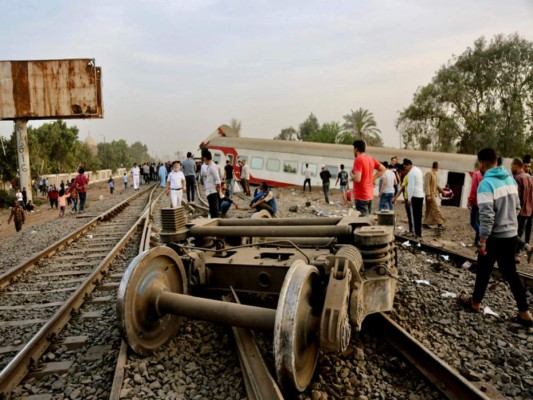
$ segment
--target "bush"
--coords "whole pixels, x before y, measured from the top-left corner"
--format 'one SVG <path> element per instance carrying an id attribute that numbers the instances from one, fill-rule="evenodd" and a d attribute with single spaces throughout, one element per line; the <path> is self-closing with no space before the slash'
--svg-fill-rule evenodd
<path id="1" fill-rule="evenodd" d="M 8 191 L 4 190 L 0 190 L 0 208 L 7 208 L 11 207 L 16 199 L 16 197 Z"/>

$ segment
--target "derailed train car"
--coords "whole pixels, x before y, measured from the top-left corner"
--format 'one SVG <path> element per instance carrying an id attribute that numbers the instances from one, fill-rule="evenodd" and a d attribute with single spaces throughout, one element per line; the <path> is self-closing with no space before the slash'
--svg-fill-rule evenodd
<path id="1" fill-rule="evenodd" d="M 331 174 L 335 178 L 340 169 L 340 164 L 344 164 L 347 171 L 351 170 L 354 159 L 353 146 L 349 145 L 288 141 L 238 137 L 229 127 L 223 125 L 202 142 L 201 147 L 209 148 L 213 155 L 213 159 L 223 164 L 228 160 L 235 166 L 238 160 L 245 159 L 250 167 L 251 177 L 251 183 L 258 184 L 265 180 L 270 186 L 278 187 L 302 185 L 307 163 L 312 173 L 312 184 L 321 186 L 319 175 L 321 165 L 326 165 Z M 367 153 L 378 160 L 390 162 L 391 157 L 397 156 L 400 163 L 405 158 L 412 160 L 413 164 L 421 168 L 424 173 L 430 170 L 434 161 L 438 161 L 440 169 L 438 175 L 439 183 L 442 187 L 447 186 L 453 191 L 453 198 L 449 200 L 443 200 L 443 204 L 453 206 L 466 207 L 471 184 L 471 178 L 477 156 L 461 154 L 374 147 L 367 147 Z M 504 166 L 510 169 L 511 159 L 504 159 Z"/>

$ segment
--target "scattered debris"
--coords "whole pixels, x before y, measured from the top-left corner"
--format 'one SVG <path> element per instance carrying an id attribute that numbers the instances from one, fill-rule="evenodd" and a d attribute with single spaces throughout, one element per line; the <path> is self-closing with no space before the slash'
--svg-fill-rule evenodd
<path id="1" fill-rule="evenodd" d="M 499 315 L 499 314 L 493 311 L 489 306 L 485 306 L 483 310 L 483 314 L 486 315 L 492 315 L 498 317 Z"/>
<path id="2" fill-rule="evenodd" d="M 404 242 L 401 244 L 405 247 L 411 247 L 411 244 L 408 240 Z"/>
<path id="3" fill-rule="evenodd" d="M 441 255 L 441 256 L 445 261 L 449 261 L 449 255 Z"/>
<path id="4" fill-rule="evenodd" d="M 415 280 L 416 283 L 421 284 L 430 285 L 430 282 L 427 280 Z"/>
<path id="5" fill-rule="evenodd" d="M 446 291 L 441 294 L 441 297 L 446 298 L 457 298 L 457 295 L 455 293 L 447 291 Z"/>
<path id="6" fill-rule="evenodd" d="M 467 269 L 471 267 L 472 263 L 468 262 L 470 261 L 466 261 L 462 264 L 462 268 Z"/>

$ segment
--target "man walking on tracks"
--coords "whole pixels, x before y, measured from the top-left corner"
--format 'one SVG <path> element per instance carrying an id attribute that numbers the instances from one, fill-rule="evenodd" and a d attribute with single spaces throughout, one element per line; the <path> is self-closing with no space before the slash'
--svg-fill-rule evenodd
<path id="1" fill-rule="evenodd" d="M 323 192 L 325 197 L 325 202 L 326 204 L 330 204 L 329 197 L 329 193 L 331 174 L 324 164 L 322 166 L 320 174 L 320 177 L 322 181 Z"/>
<path id="2" fill-rule="evenodd" d="M 504 168 L 497 166 L 497 155 L 493 149 L 485 148 L 478 153 L 478 159 L 481 165 L 481 171 L 484 176 L 478 187 L 477 198 L 479 208 L 480 230 L 480 243 L 475 285 L 472 297 L 462 294 L 458 300 L 459 304 L 470 311 L 480 311 L 481 303 L 488 285 L 493 267 L 496 260 L 503 277 L 507 280 L 518 307 L 518 314 L 515 321 L 527 327 L 533 327 L 533 319 L 529 311 L 525 290 L 516 270 L 515 257 L 515 249 L 518 225 L 517 214 L 520 208 L 517 185 Z M 528 262 L 533 251 L 528 250 Z"/>
<path id="3" fill-rule="evenodd" d="M 140 169 L 137 165 L 137 163 L 134 163 L 132 170 L 131 168 L 131 173 L 132 177 L 134 190 L 139 190 L 139 186 L 140 176 L 141 172 Z"/>
<path id="4" fill-rule="evenodd" d="M 13 207 L 11 208 L 11 212 L 10 216 L 8 220 L 8 226 L 10 223 L 12 219 L 15 223 L 15 227 L 17 232 L 21 230 L 25 220 L 24 210 L 18 201 L 15 201 Z"/>
<path id="5" fill-rule="evenodd" d="M 196 176 L 196 164 L 194 160 L 191 152 L 187 152 L 187 159 L 182 162 L 182 170 L 185 177 L 186 183 L 187 201 L 193 205 L 195 201 L 195 190 L 196 184 L 195 180 Z"/>
<path id="6" fill-rule="evenodd" d="M 249 167 L 245 159 L 242 160 L 241 175 L 241 182 L 243 189 L 243 190 L 247 196 L 251 195 L 249 182 L 250 180 L 250 172 Z"/>
<path id="7" fill-rule="evenodd" d="M 311 192 L 311 176 L 312 174 L 309 168 L 309 166 L 306 162 L 305 167 L 304 174 L 305 178 L 303 186 L 303 190 L 305 193 L 306 184 L 310 185 L 309 186 L 309 192 Z"/>
<path id="8" fill-rule="evenodd" d="M 78 192 L 79 206 L 79 213 L 83 213 L 87 197 L 87 187 L 89 182 L 89 178 L 85 175 L 85 171 L 83 167 L 80 167 L 78 171 L 79 173 L 74 182 L 74 186 Z"/>

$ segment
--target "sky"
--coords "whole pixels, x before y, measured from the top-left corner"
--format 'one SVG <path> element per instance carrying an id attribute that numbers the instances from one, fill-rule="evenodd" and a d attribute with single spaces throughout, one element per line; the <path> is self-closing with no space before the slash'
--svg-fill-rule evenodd
<path id="1" fill-rule="evenodd" d="M 196 151 L 201 140 L 234 117 L 242 122 L 241 136 L 271 139 L 288 126 L 296 128 L 313 112 L 321 123 L 335 121 L 342 123 L 344 115 L 363 106 L 373 113 L 387 147 L 399 147 L 401 138 L 394 125 L 399 112 L 409 105 L 417 88 L 430 82 L 436 71 L 454 56 L 462 53 L 482 35 L 489 39 L 495 35 L 516 33 L 533 41 L 533 0 L 472 0 L 468 1 L 392 0 L 305 1 L 221 0 L 72 1 L 47 0 L 11 1 L 4 0 L 0 17 L 0 60 L 94 58 L 103 71 L 104 118 L 96 120 L 69 120 L 67 124 L 78 126 L 82 141 L 90 134 L 96 141 L 125 139 L 129 144 L 139 140 L 148 146 L 151 154 L 166 159 L 179 152 Z M 0 136 L 9 137 L 13 129 L 12 121 L 0 121 Z M 39 126 L 42 122 L 30 120 L 30 125 Z"/>

